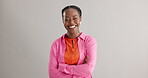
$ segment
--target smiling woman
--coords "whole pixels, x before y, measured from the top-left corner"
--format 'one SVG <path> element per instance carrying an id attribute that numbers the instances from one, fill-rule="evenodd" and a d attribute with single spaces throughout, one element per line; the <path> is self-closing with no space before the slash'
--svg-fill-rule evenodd
<path id="1" fill-rule="evenodd" d="M 67 31 L 68 32 L 61 37 L 57 39 L 53 42 L 51 46 L 50 52 L 49 69 L 48 67 L 49 73 L 49 77 L 52 78 L 92 78 L 92 73 L 95 67 L 96 61 L 96 49 L 97 45 L 96 44 L 96 40 L 92 37 L 85 34 L 79 30 L 80 25 L 82 18 L 82 13 L 80 8 L 74 5 L 69 5 L 71 6 L 66 6 L 62 11 L 62 17 L 64 26 Z"/>
<path id="2" fill-rule="evenodd" d="M 79 8 L 75 6 L 69 6 L 65 7 L 62 11 L 62 16 L 64 25 L 67 30 L 67 34 L 69 38 L 75 38 L 79 36 L 80 35 L 79 26 L 80 28 L 80 23 L 82 18 L 81 17 L 81 12 L 80 8 Z"/>

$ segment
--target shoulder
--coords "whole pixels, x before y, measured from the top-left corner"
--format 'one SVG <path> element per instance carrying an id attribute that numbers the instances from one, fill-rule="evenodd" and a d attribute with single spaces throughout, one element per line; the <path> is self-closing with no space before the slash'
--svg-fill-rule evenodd
<path id="1" fill-rule="evenodd" d="M 87 50 L 95 49 L 97 47 L 97 43 L 95 38 L 91 36 L 87 35 L 85 35 L 84 42 L 85 42 L 85 46 Z"/>
<path id="2" fill-rule="evenodd" d="M 62 36 L 58 38 L 53 41 L 52 46 L 56 46 L 60 44 L 63 40 L 64 39 L 63 36 L 65 35 Z"/>
<path id="3" fill-rule="evenodd" d="M 85 42 L 90 42 L 88 43 L 92 42 L 90 43 L 95 42 L 96 42 L 96 39 L 93 37 L 89 35 L 85 35 L 85 40 L 84 38 Z"/>

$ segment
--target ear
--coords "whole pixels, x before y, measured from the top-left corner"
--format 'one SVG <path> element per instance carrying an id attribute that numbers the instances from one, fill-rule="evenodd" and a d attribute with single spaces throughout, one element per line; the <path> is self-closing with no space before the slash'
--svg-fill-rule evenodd
<path id="1" fill-rule="evenodd" d="M 80 16 L 80 23 L 82 20 L 82 16 Z"/>
<path id="2" fill-rule="evenodd" d="M 62 16 L 62 21 L 64 25 L 64 18 Z"/>

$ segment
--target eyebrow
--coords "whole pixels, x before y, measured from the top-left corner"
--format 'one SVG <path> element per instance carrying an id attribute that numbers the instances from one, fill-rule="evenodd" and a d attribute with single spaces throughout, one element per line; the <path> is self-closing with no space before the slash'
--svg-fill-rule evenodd
<path id="1" fill-rule="evenodd" d="M 75 15 L 72 17 L 77 17 L 79 15 Z M 65 18 L 70 18 L 67 16 L 65 16 Z"/>

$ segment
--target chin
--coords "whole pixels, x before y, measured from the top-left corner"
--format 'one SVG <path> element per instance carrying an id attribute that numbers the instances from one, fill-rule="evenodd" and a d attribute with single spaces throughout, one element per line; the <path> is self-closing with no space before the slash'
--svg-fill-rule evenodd
<path id="1" fill-rule="evenodd" d="M 76 32 L 67 32 L 70 34 L 74 34 Z"/>

